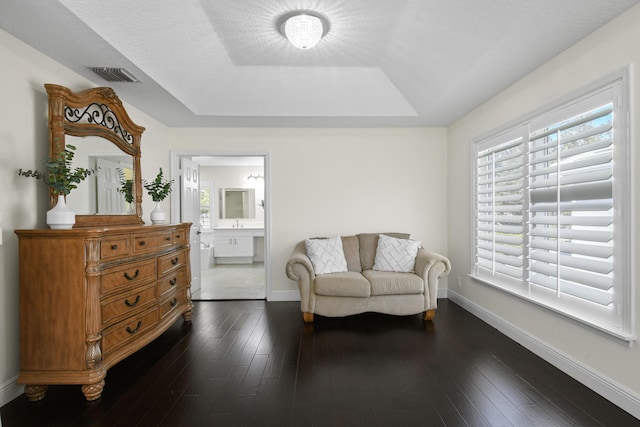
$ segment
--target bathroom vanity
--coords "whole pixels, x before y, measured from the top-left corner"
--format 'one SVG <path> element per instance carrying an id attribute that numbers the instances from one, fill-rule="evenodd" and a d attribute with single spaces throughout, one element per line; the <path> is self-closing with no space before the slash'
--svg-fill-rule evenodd
<path id="1" fill-rule="evenodd" d="M 217 263 L 225 264 L 241 264 L 252 263 L 258 252 L 258 248 L 259 242 L 263 242 L 264 232 L 264 228 L 214 228 L 214 254 Z"/>

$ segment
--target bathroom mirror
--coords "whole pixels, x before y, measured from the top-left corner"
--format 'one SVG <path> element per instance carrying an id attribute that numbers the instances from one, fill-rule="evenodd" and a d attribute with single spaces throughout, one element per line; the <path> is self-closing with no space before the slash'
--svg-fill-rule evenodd
<path id="1" fill-rule="evenodd" d="M 112 88 L 100 87 L 74 93 L 66 87 L 50 84 L 45 84 L 49 99 L 49 148 L 50 157 L 55 157 L 65 148 L 65 144 L 75 145 L 74 166 L 93 168 L 99 167 L 98 173 L 83 182 L 68 197 L 70 208 L 77 209 L 76 226 L 127 225 L 142 224 L 142 187 L 140 167 L 140 142 L 144 127 L 134 124 Z M 128 181 L 130 204 L 126 202 L 124 194 L 118 191 Z M 50 192 L 50 207 L 54 206 L 58 199 Z M 78 207 L 73 203 L 79 203 Z"/>
<path id="2" fill-rule="evenodd" d="M 219 219 L 255 219 L 255 190 L 251 188 L 219 188 Z"/>

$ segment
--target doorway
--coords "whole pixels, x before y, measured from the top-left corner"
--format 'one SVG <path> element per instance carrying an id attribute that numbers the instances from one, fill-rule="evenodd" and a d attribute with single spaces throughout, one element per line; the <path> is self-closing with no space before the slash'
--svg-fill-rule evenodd
<path id="1" fill-rule="evenodd" d="M 223 154 L 206 152 L 172 153 L 172 176 L 180 176 L 181 183 L 190 175 L 197 174 L 198 192 L 198 215 L 189 217 L 185 204 L 193 203 L 190 197 L 185 197 L 189 190 L 181 185 L 180 197 L 172 200 L 172 214 L 184 221 L 192 221 L 193 237 L 191 241 L 192 300 L 217 300 L 268 299 L 270 292 L 269 232 L 268 191 L 269 176 L 268 153 Z"/>

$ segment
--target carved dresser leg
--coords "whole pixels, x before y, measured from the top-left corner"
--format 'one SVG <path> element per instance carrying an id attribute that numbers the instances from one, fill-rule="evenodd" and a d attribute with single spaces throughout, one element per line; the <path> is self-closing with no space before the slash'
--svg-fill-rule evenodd
<path id="1" fill-rule="evenodd" d="M 432 320 L 435 316 L 435 311 L 433 308 L 432 310 L 428 310 L 424 312 L 424 320 Z"/>
<path id="2" fill-rule="evenodd" d="M 33 402 L 38 401 L 44 398 L 47 390 L 47 385 L 25 385 L 24 391 L 28 399 Z"/>
<path id="3" fill-rule="evenodd" d="M 182 315 L 184 321 L 186 322 L 190 322 L 192 319 L 192 310 L 191 310 L 184 312 Z"/>
<path id="4" fill-rule="evenodd" d="M 92 401 L 100 398 L 105 384 L 105 380 L 101 380 L 100 382 L 92 384 L 82 385 L 81 389 L 87 401 Z"/>
<path id="5" fill-rule="evenodd" d="M 303 319 L 305 323 L 312 323 L 314 319 L 314 314 L 312 313 L 307 312 L 303 312 Z"/>

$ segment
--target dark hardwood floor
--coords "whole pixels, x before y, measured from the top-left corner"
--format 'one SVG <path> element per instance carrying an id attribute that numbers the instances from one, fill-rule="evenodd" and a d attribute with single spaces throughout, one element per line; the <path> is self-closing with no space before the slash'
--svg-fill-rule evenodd
<path id="1" fill-rule="evenodd" d="M 640 424 L 638 420 L 567 376 L 450 301 L 441 300 L 434 322 L 423 322 L 419 316 L 399 317 L 371 314 L 336 319 L 317 317 L 313 325 L 303 325 L 298 303 L 267 303 L 263 301 L 217 301 L 195 302 L 193 322 L 185 325 L 181 320 L 155 341 L 136 354 L 113 367 L 108 373 L 102 399 L 86 403 L 78 386 L 51 386 L 44 400 L 30 404 L 24 394 L 0 409 L 3 427 L 30 426 L 343 426 L 504 426 L 628 426 Z"/>

